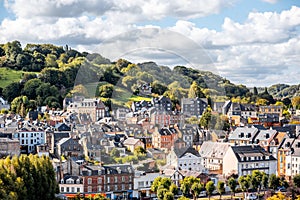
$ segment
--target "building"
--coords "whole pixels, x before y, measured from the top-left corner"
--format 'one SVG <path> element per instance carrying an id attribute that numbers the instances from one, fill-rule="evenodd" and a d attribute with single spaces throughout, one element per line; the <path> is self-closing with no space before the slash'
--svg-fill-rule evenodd
<path id="1" fill-rule="evenodd" d="M 24 154 L 32 153 L 36 151 L 36 145 L 38 145 L 45 144 L 46 140 L 45 132 L 43 129 L 39 128 L 30 127 L 28 128 L 22 128 L 19 130 L 14 134 L 14 138 L 19 139 L 19 143 L 21 148 L 21 153 L 26 153 Z"/>
<path id="2" fill-rule="evenodd" d="M 229 135 L 228 139 L 230 143 L 233 143 L 237 145 L 247 145 L 252 144 L 254 139 L 258 133 L 259 131 L 257 128 L 252 126 L 253 127 L 238 127 L 231 133 Z"/>
<path id="3" fill-rule="evenodd" d="M 151 102 L 152 101 L 147 101 L 144 100 L 140 101 L 136 101 L 132 102 L 131 109 L 134 112 L 142 111 L 143 110 L 147 110 L 153 106 Z"/>
<path id="4" fill-rule="evenodd" d="M 56 152 L 58 156 L 63 156 L 61 155 L 67 156 L 71 156 L 78 157 L 83 155 L 83 148 L 79 143 L 78 139 L 74 139 L 70 137 L 68 138 L 63 138 L 57 142 L 56 146 L 57 148 L 57 152 Z"/>
<path id="5" fill-rule="evenodd" d="M 59 183 L 59 187 L 60 193 L 67 197 L 74 197 L 78 194 L 82 194 L 84 192 L 83 189 L 84 185 L 83 182 L 83 178 L 79 176 L 77 176 L 67 175 L 61 179 Z"/>
<path id="6" fill-rule="evenodd" d="M 153 148 L 156 148 L 166 150 L 171 150 L 172 146 L 174 146 L 174 142 L 178 139 L 178 134 L 177 130 L 173 127 L 165 127 L 160 129 L 156 128 L 152 135 L 152 144 Z"/>
<path id="7" fill-rule="evenodd" d="M 6 156 L 14 156 L 14 155 L 18 156 L 20 153 L 20 144 L 19 140 L 15 139 L 5 138 L 0 138 L 0 153 L 1 157 Z"/>
<path id="8" fill-rule="evenodd" d="M 181 101 L 181 112 L 187 117 L 195 116 L 198 117 L 202 116 L 202 114 L 206 109 L 208 107 L 208 103 L 206 98 L 201 98 L 195 97 L 197 98 L 182 98 Z"/>
<path id="9" fill-rule="evenodd" d="M 240 176 L 251 174 L 253 170 L 258 170 L 267 174 L 276 174 L 277 168 L 277 160 L 269 153 L 265 149 L 258 145 L 244 145 L 240 146 L 230 146 L 230 147 L 225 154 L 223 160 L 223 175 L 228 176 L 232 174 L 236 174 Z"/>
<path id="10" fill-rule="evenodd" d="M 135 152 L 133 151 L 138 147 L 142 147 L 143 149 L 145 145 L 144 144 L 141 140 L 130 137 L 126 139 L 123 143 L 124 146 L 128 148 L 127 149 L 131 151 L 131 152 Z"/>
<path id="11" fill-rule="evenodd" d="M 155 107 L 157 111 L 164 111 L 168 112 L 172 111 L 172 103 L 170 99 L 170 98 L 163 96 L 159 96 L 161 97 L 156 97 L 152 98 L 151 102 L 154 107 Z"/>
<path id="12" fill-rule="evenodd" d="M 282 118 L 283 107 L 281 106 L 270 105 L 268 106 L 260 106 L 259 108 L 259 112 L 262 114 L 278 114 L 280 118 L 281 116 Z"/>
<path id="13" fill-rule="evenodd" d="M 202 159 L 202 165 L 206 168 L 212 173 L 222 174 L 223 165 L 223 161 L 225 154 L 231 145 L 232 144 L 226 143 L 216 142 L 208 141 L 204 141 L 200 148 L 199 153 Z"/>
<path id="14" fill-rule="evenodd" d="M 106 115 L 106 111 L 107 109 L 104 104 L 100 99 L 95 98 L 89 99 L 84 98 L 80 98 L 75 101 L 67 106 L 67 111 L 70 112 L 77 113 L 79 118 L 80 122 L 95 122 L 105 117 Z"/>
<path id="15" fill-rule="evenodd" d="M 182 170 L 189 170 L 193 171 L 206 172 L 206 170 L 203 166 L 202 163 L 202 159 L 198 151 L 196 151 L 193 147 L 189 146 L 188 147 L 180 148 L 172 148 L 168 155 L 167 156 L 167 160 L 166 164 L 167 166 L 171 166 L 175 169 Z"/>
<path id="16" fill-rule="evenodd" d="M 135 175 L 134 180 L 134 184 L 133 197 L 140 199 L 141 199 L 154 196 L 151 191 L 151 186 L 153 182 L 156 177 L 160 176 L 160 174 L 158 173 L 148 173 L 136 172 Z"/>

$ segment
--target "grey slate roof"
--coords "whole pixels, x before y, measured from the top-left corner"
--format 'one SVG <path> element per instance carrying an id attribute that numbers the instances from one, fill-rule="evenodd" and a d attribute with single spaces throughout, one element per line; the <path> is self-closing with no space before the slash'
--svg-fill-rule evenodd
<path id="1" fill-rule="evenodd" d="M 241 146 L 233 146 L 231 147 L 235 155 L 239 162 L 247 162 L 249 161 L 243 160 L 241 159 L 252 157 L 261 158 L 263 158 L 258 160 L 275 160 L 277 160 L 271 155 L 273 154 L 268 153 L 264 148 L 258 145 L 245 145 Z M 267 159 L 267 155 L 269 158 Z M 253 163 L 253 160 L 250 161 L 250 162 L 252 161 Z"/>

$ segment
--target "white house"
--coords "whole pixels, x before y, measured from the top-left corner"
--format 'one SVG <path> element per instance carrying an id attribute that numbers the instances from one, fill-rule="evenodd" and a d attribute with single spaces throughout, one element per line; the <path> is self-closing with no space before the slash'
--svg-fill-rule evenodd
<path id="1" fill-rule="evenodd" d="M 199 151 L 200 155 L 202 159 L 202 164 L 203 166 L 211 171 L 215 171 L 222 170 L 223 160 L 225 154 L 231 145 L 230 143 L 225 143 L 208 141 L 204 141 Z"/>
<path id="2" fill-rule="evenodd" d="M 20 139 L 19 140 L 21 148 L 21 153 L 31 153 L 35 151 L 36 150 L 35 146 L 38 145 L 45 144 L 46 139 L 45 138 L 45 131 L 41 129 L 37 128 L 30 128 L 32 129 L 26 128 L 22 128 L 14 134 L 14 138 Z"/>
<path id="3" fill-rule="evenodd" d="M 192 147 L 186 147 L 182 148 L 173 148 L 167 156 L 167 161 L 166 165 L 168 166 L 172 166 L 174 169 L 185 170 L 190 170 L 204 172 L 208 171 L 203 167 L 201 157 L 198 151 L 197 151 Z"/>
<path id="4" fill-rule="evenodd" d="M 134 182 L 134 186 L 133 197 L 139 198 L 146 197 L 150 197 L 151 193 L 151 186 L 153 182 L 156 177 L 160 176 L 160 174 L 158 173 L 147 173 L 137 172 L 135 173 Z"/>
<path id="5" fill-rule="evenodd" d="M 238 176 L 246 175 L 251 174 L 253 170 L 259 170 L 268 174 L 276 174 L 277 168 L 277 160 L 269 153 L 262 147 L 258 145 L 245 145 L 241 146 L 230 146 L 225 155 L 223 159 L 224 163 L 223 164 L 223 175 L 227 176 L 233 174 L 238 174 Z"/>
<path id="6" fill-rule="evenodd" d="M 83 193 L 84 191 L 84 189 L 83 178 L 78 176 L 66 176 L 60 181 L 59 185 L 60 193 L 65 194 L 67 197 L 67 194 L 74 194 Z"/>

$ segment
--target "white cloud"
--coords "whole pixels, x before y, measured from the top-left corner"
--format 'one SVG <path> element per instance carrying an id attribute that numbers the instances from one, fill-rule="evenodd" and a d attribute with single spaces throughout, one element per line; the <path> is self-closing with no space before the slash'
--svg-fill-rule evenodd
<path id="1" fill-rule="evenodd" d="M 170 3 L 166 1 L 152 0 L 147 1 L 139 0 L 99 0 L 46 0 L 42 2 L 38 0 L 5 0 L 5 6 L 16 15 L 16 19 L 4 19 L 0 26 L 0 44 L 13 40 L 19 40 L 23 43 L 40 43 L 38 42 L 61 44 L 68 44 L 80 50 L 88 50 L 97 49 L 105 56 L 114 59 L 121 55 L 126 56 L 134 62 L 149 60 L 154 60 L 161 64 L 167 64 L 171 66 L 187 63 L 205 69 L 205 67 L 225 76 L 229 79 L 239 83 L 254 84 L 268 84 L 279 80 L 288 81 L 299 81 L 288 74 L 294 70 L 294 75 L 299 74 L 299 69 L 295 66 L 299 66 L 300 42 L 299 30 L 300 22 L 300 8 L 295 6 L 288 10 L 279 13 L 273 12 L 255 12 L 249 13 L 247 21 L 240 23 L 225 17 L 221 32 L 200 27 L 188 20 L 217 13 L 223 8 L 232 5 L 235 1 L 218 0 L 214 1 L 208 0 L 202 1 L 194 0 L 188 1 L 176 0 Z M 149 23 L 154 20 L 160 20 L 170 16 L 178 19 L 175 25 L 164 30 L 158 26 L 154 26 Z"/>
<path id="2" fill-rule="evenodd" d="M 277 3 L 278 0 L 263 0 L 261 1 L 273 4 Z"/>

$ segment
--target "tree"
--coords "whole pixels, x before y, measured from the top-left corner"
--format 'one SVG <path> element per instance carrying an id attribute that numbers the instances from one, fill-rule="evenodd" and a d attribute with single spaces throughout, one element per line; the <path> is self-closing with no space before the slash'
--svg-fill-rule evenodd
<path id="1" fill-rule="evenodd" d="M 210 197 L 215 189 L 215 186 L 213 181 L 208 181 L 210 182 L 207 182 L 205 187 L 209 198 L 210 200 Z"/>
<path id="2" fill-rule="evenodd" d="M 253 90 L 253 95 L 258 95 L 258 91 L 256 87 L 254 87 Z"/>
<path id="3" fill-rule="evenodd" d="M 14 82 L 10 84 L 5 87 L 4 88 L 2 93 L 4 98 L 9 102 L 10 102 L 15 98 L 21 95 L 20 90 L 21 92 L 21 87 L 20 83 L 16 82 Z"/>
<path id="4" fill-rule="evenodd" d="M 176 186 L 173 182 L 170 186 L 169 191 L 175 195 L 178 193 L 178 189 L 177 184 Z"/>
<path id="5" fill-rule="evenodd" d="M 197 98 L 195 97 L 203 98 L 205 97 L 202 91 L 201 90 L 201 89 L 198 85 L 196 81 L 193 81 L 190 87 L 188 95 L 188 98 Z"/>
<path id="6" fill-rule="evenodd" d="M 42 85 L 42 81 L 40 79 L 36 78 L 34 79 L 32 79 L 26 82 L 23 89 L 23 94 L 27 96 L 30 99 L 35 99 L 37 95 L 37 89 Z"/>
<path id="7" fill-rule="evenodd" d="M 293 182 L 296 187 L 300 188 L 300 174 L 298 174 L 293 177 Z"/>
<path id="8" fill-rule="evenodd" d="M 103 84 L 105 85 L 101 85 L 99 88 L 99 96 L 102 97 L 107 98 L 111 98 L 114 91 L 114 86 L 111 84 Z"/>
<path id="9" fill-rule="evenodd" d="M 275 175 L 276 174 L 271 174 L 269 178 L 269 188 L 272 188 L 273 190 L 277 189 L 280 185 L 280 178 Z"/>
<path id="10" fill-rule="evenodd" d="M 295 96 L 297 97 L 293 97 L 291 101 L 292 105 L 294 108 L 298 108 L 300 104 L 300 96 Z"/>
<path id="11" fill-rule="evenodd" d="M 211 110 L 208 108 L 202 115 L 202 117 L 200 119 L 200 126 L 206 129 L 208 129 L 209 125 L 211 121 L 212 113 L 211 115 Z"/>
<path id="12" fill-rule="evenodd" d="M 260 191 L 261 187 L 262 179 L 263 175 L 262 172 L 261 172 L 258 170 L 254 170 L 252 171 L 251 180 L 251 184 L 254 190 L 255 189 L 256 191 Z"/>
<path id="13" fill-rule="evenodd" d="M 164 196 L 163 200 L 174 200 L 174 194 L 171 192 L 167 191 L 164 195 Z"/>
<path id="14" fill-rule="evenodd" d="M 158 189 L 159 185 L 160 187 L 162 177 L 156 177 L 153 182 L 151 186 L 151 191 L 155 192 L 156 193 Z"/>
<path id="15" fill-rule="evenodd" d="M 111 155 L 112 157 L 116 158 L 120 157 L 120 151 L 117 149 L 115 148 L 114 147 L 110 153 L 110 157 Z"/>
<path id="16" fill-rule="evenodd" d="M 180 188 L 183 194 L 184 195 L 186 196 L 190 194 L 192 185 L 195 183 L 200 183 L 200 179 L 194 178 L 196 177 L 189 176 L 187 177 L 185 177 L 182 181 L 181 179 L 181 184 Z"/>
<path id="17" fill-rule="evenodd" d="M 232 176 L 230 179 L 229 177 L 228 184 L 228 185 L 231 191 L 231 194 L 232 192 L 234 196 L 235 195 L 236 187 L 237 187 L 237 183 L 236 178 L 235 180 Z"/>
<path id="18" fill-rule="evenodd" d="M 238 182 L 242 191 L 243 191 L 243 197 L 245 193 L 247 190 L 248 192 L 249 186 L 250 188 L 250 183 L 249 176 L 240 176 L 238 180 Z"/>
<path id="19" fill-rule="evenodd" d="M 217 188 L 217 190 L 220 195 L 220 199 L 222 199 L 222 194 L 226 193 L 225 192 L 225 183 L 222 181 L 218 181 Z"/>
<path id="20" fill-rule="evenodd" d="M 264 189 L 264 194 L 265 192 L 265 190 L 269 189 L 268 188 L 269 176 L 265 173 L 263 173 L 262 180 L 262 185 Z"/>
<path id="21" fill-rule="evenodd" d="M 197 197 L 203 189 L 204 189 L 203 184 L 196 182 L 195 181 L 192 185 L 190 190 L 192 195 L 193 195 L 194 200 L 196 200 Z"/>
<path id="22" fill-rule="evenodd" d="M 159 200 L 164 200 L 165 195 L 168 191 L 168 190 L 162 187 L 163 188 L 159 188 L 157 191 L 157 196 Z"/>
<path id="23" fill-rule="evenodd" d="M 152 93 L 154 93 L 160 95 L 164 94 L 168 89 L 166 86 L 156 81 L 154 81 L 151 85 L 152 89 Z"/>

